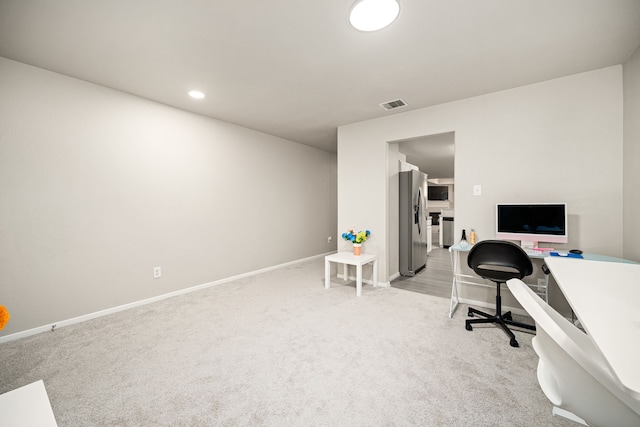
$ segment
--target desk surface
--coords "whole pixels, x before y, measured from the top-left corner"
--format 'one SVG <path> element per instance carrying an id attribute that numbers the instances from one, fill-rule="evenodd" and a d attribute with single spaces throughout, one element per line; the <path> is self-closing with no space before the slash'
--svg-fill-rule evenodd
<path id="1" fill-rule="evenodd" d="M 640 348 L 640 264 L 595 261 L 584 259 L 576 259 L 556 257 L 547 257 L 545 261 L 564 295 L 584 328 L 604 357 L 613 374 L 627 391 L 638 400 L 640 397 L 640 360 L 638 356 Z"/>
<path id="2" fill-rule="evenodd" d="M 450 246 L 449 251 L 452 252 L 469 252 L 474 246 L 468 243 L 464 245 L 459 243 L 455 243 L 457 244 Z M 530 258 L 538 259 L 542 259 L 550 255 L 550 251 L 545 252 L 543 251 L 536 251 L 528 250 L 530 251 L 524 250 Z"/>
<path id="3" fill-rule="evenodd" d="M 635 262 L 618 258 L 595 254 L 589 253 L 583 253 L 582 256 L 584 260 L 604 261 L 609 262 L 631 263 Z M 565 253 L 569 250 L 559 249 L 551 251 L 544 251 L 524 250 L 530 258 L 537 259 L 544 259 L 548 257 L 557 258 L 567 258 L 560 256 L 551 256 L 551 252 Z M 449 248 L 449 252 L 469 252 L 473 246 L 469 244 L 463 245 L 457 243 Z"/>

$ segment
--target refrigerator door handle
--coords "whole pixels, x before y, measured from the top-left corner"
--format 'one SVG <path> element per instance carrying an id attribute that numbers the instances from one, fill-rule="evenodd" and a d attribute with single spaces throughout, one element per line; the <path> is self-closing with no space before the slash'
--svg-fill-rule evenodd
<path id="1" fill-rule="evenodd" d="M 422 236 L 421 229 L 421 223 L 420 218 L 422 209 L 421 208 L 422 193 L 422 189 L 418 187 L 418 191 L 416 203 L 414 210 L 414 223 L 417 224 L 418 228 L 418 234 Z"/>

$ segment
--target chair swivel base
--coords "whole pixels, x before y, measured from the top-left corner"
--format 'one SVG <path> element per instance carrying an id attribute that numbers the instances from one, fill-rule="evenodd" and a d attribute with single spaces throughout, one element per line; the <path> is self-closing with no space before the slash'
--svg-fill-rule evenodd
<path id="1" fill-rule="evenodd" d="M 485 317 L 484 319 L 465 319 L 465 329 L 472 332 L 472 324 L 497 323 L 510 338 L 510 345 L 513 347 L 520 347 L 513 333 L 506 325 L 509 325 L 535 331 L 536 330 L 535 326 L 513 321 L 512 316 L 510 311 L 501 315 L 499 311 L 494 315 L 486 313 L 471 307 L 468 308 L 468 317 L 474 317 L 474 315 L 479 315 Z"/>

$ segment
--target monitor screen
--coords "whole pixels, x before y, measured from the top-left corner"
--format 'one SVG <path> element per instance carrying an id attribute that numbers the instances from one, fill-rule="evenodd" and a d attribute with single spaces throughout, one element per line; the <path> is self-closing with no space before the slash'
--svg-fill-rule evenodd
<path id="1" fill-rule="evenodd" d="M 538 204 L 497 204 L 496 213 L 496 238 L 508 240 L 520 240 L 524 246 L 529 246 L 532 242 L 535 247 L 538 242 L 563 243 L 568 243 L 567 211 L 565 203 L 540 203 Z"/>

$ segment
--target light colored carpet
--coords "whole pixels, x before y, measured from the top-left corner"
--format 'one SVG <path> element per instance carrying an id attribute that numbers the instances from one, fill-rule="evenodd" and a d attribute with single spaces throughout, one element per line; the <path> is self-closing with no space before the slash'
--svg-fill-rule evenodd
<path id="1" fill-rule="evenodd" d="M 511 348 L 503 332 L 492 326 L 465 331 L 463 306 L 452 320 L 447 317 L 449 300 L 398 289 L 364 286 L 362 298 L 355 297 L 355 284 L 332 277 L 332 289 L 323 289 L 323 259 L 316 259 L 251 277 L 0 345 L 0 393 L 43 378 L 59 426 L 413 426 L 569 426 L 573 424 L 551 416 L 551 406 L 538 386 L 535 372 L 537 358 L 531 346 L 531 334 L 515 332 L 522 347 Z"/>

